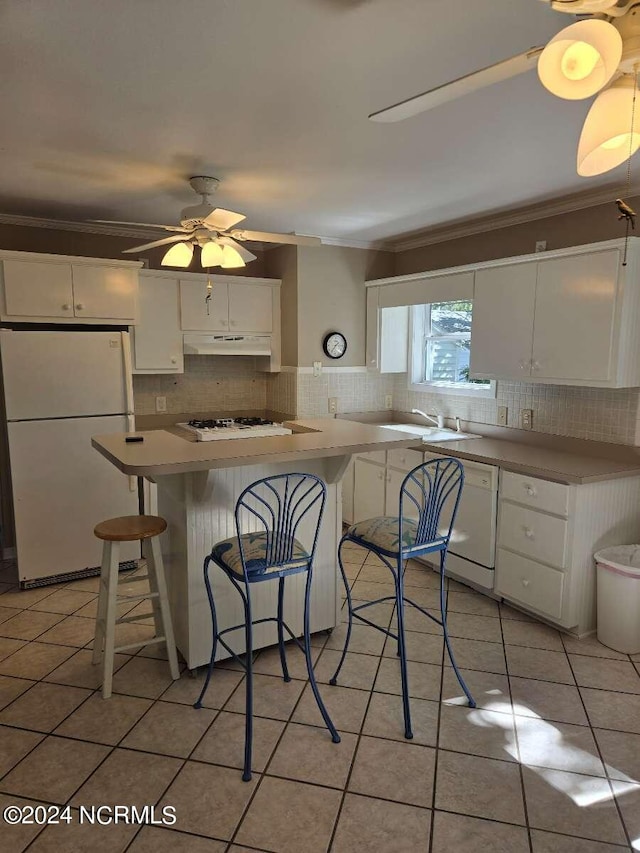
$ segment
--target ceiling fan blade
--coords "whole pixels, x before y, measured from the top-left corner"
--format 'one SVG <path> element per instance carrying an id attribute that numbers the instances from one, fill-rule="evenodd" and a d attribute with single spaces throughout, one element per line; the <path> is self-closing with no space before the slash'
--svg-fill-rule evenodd
<path id="1" fill-rule="evenodd" d="M 88 220 L 91 222 L 103 224 L 126 225 L 142 227 L 147 227 L 162 230 L 181 232 L 191 231 L 192 229 L 185 228 L 184 226 L 172 226 L 156 224 L 125 221 L 105 220 L 97 219 L 99 220 Z"/>
<path id="2" fill-rule="evenodd" d="M 515 56 L 472 73 L 369 115 L 370 120 L 378 122 L 397 122 L 416 115 L 491 85 L 511 78 L 532 69 L 536 64 L 543 47 L 536 47 Z"/>
<path id="3" fill-rule="evenodd" d="M 215 208 L 202 222 L 208 227 L 212 225 L 215 230 L 222 231 L 226 231 L 245 219 L 245 215 L 219 208 Z"/>
<path id="4" fill-rule="evenodd" d="M 178 235 L 174 235 L 158 240 L 145 244 L 140 245 L 132 248 L 123 250 L 123 253 L 132 253 L 145 250 L 172 243 L 183 241 L 185 241 L 185 234 L 180 234 Z"/>
<path id="5" fill-rule="evenodd" d="M 229 236 L 221 236 L 215 241 L 222 245 L 229 246 L 237 251 L 245 263 L 255 260 L 257 256 L 253 254 Z"/>
<path id="6" fill-rule="evenodd" d="M 297 245 L 322 245 L 322 240 L 318 237 L 290 234 L 282 234 L 270 232 L 243 230 L 230 231 L 230 235 L 240 240 L 248 240 L 264 242 Z"/>

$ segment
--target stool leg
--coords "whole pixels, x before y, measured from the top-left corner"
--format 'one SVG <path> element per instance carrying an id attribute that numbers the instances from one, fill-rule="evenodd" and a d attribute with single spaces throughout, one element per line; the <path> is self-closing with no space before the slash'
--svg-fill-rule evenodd
<path id="1" fill-rule="evenodd" d="M 110 554 L 107 541 L 103 541 L 103 545 L 99 592 L 92 660 L 93 664 L 98 664 L 102 659 L 104 643 L 107 605 L 109 568 Z"/>
<path id="2" fill-rule="evenodd" d="M 279 650 L 284 682 L 292 681 L 288 671 L 284 641 L 283 617 L 284 603 L 284 577 L 280 577 L 279 581 L 278 598 L 277 624 L 278 636 L 278 642 Z"/>
<path id="3" fill-rule="evenodd" d="M 209 685 L 214 666 L 217 648 L 218 636 L 217 622 L 215 605 L 209 575 L 209 567 L 211 560 L 211 556 L 206 556 L 204 563 L 204 580 L 212 618 L 212 648 L 211 655 L 206 677 L 202 688 L 198 698 L 194 704 L 194 708 L 201 708 L 203 699 Z"/>
<path id="4" fill-rule="evenodd" d="M 305 593 L 304 616 L 304 641 L 305 655 L 310 684 L 317 704 L 326 725 L 332 737 L 333 743 L 339 743 L 341 739 L 330 717 L 322 699 L 317 685 L 311 655 L 310 632 L 310 620 L 309 616 L 310 606 L 310 595 L 312 571 L 310 566 L 307 573 Z"/>
<path id="5" fill-rule="evenodd" d="M 409 739 L 413 738 L 411 726 L 410 707 L 406 652 L 406 642 L 404 628 L 404 603 L 403 580 L 403 563 L 401 554 L 399 554 L 397 564 L 397 574 L 395 579 L 396 589 L 398 640 L 398 648 L 400 659 L 403 708 L 405 729 L 405 737 Z"/>
<path id="6" fill-rule="evenodd" d="M 344 539 L 339 543 L 338 552 L 338 562 L 346 592 L 348 611 L 348 624 L 345 642 L 341 657 L 335 672 L 329 683 L 335 686 L 337 682 L 337 679 L 346 656 L 350 640 L 352 630 L 353 616 L 351 592 L 349 584 L 343 565 L 341 553 L 342 544 L 345 540 Z"/>
<path id="7" fill-rule="evenodd" d="M 253 713 L 253 663 L 252 622 L 251 605 L 248 585 L 243 599 L 245 614 L 246 658 L 246 699 L 245 722 L 245 747 L 243 781 L 250 781 L 252 777 L 251 771 L 252 755 Z"/>
<path id="8" fill-rule="evenodd" d="M 150 539 L 150 548 L 153 567 L 153 571 L 149 573 L 155 586 L 153 590 L 159 593 L 158 598 L 163 628 L 163 633 L 166 639 L 167 652 L 172 678 L 176 681 L 180 676 L 170 610 L 162 557 L 158 536 Z"/>
<path id="9" fill-rule="evenodd" d="M 469 707 L 476 708 L 476 703 L 463 678 L 457 666 L 451 646 L 448 633 L 447 624 L 447 599 L 445 591 L 445 570 L 446 552 L 441 550 L 440 557 L 440 598 L 441 618 L 445 642 L 451 663 L 457 678 L 469 702 Z"/>
<path id="10" fill-rule="evenodd" d="M 158 593 L 157 597 L 150 599 L 151 603 L 156 636 L 164 635 L 164 627 L 162 619 L 162 613 L 160 605 L 160 601 L 153 554 L 151 544 L 151 539 L 142 540 L 142 553 L 146 564 L 149 581 L 149 585 L 151 593 Z"/>
<path id="11" fill-rule="evenodd" d="M 119 562 L 119 543 L 115 541 L 105 541 L 105 561 L 108 565 L 106 598 L 104 653 L 103 658 L 103 679 L 102 694 L 104 699 L 110 698 L 112 691 L 112 685 L 114 662 L 115 631 L 117 615 L 117 593 Z"/>

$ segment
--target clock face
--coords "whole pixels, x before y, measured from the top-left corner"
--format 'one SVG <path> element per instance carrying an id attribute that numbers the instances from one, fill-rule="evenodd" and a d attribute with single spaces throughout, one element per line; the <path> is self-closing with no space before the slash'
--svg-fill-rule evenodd
<path id="1" fill-rule="evenodd" d="M 323 349 L 327 356 L 334 359 L 340 358 L 345 354 L 347 347 L 347 342 L 345 336 L 338 332 L 332 332 L 326 336 L 323 342 Z"/>

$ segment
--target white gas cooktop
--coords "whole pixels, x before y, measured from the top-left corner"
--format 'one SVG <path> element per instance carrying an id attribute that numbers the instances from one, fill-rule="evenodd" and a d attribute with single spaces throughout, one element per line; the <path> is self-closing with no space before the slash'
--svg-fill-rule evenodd
<path id="1" fill-rule="evenodd" d="M 197 441 L 225 440 L 241 438 L 250 438 L 288 435 L 292 434 L 293 430 L 278 424 L 258 418 L 222 418 L 207 420 L 193 420 L 187 423 L 180 423 L 176 425 L 195 435 Z"/>

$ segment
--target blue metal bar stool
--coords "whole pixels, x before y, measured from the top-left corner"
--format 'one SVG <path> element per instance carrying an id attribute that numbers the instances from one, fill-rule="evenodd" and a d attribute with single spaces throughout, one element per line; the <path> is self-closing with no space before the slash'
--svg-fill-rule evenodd
<path id="1" fill-rule="evenodd" d="M 313 562 L 326 496 L 326 485 L 317 477 L 311 474 L 291 473 L 262 479 L 245 488 L 238 499 L 235 510 L 236 536 L 217 543 L 204 561 L 204 578 L 212 616 L 213 630 L 212 652 L 205 682 L 194 708 L 200 708 L 213 671 L 218 641 L 246 671 L 246 725 L 243 781 L 251 780 L 252 731 L 253 727 L 253 688 L 252 679 L 253 625 L 273 621 L 277 623 L 279 651 L 284 681 L 291 681 L 287 666 L 284 639 L 285 630 L 305 655 L 310 684 L 320 711 L 334 743 L 340 743 L 340 737 L 324 705 L 317 686 L 311 656 L 309 624 L 309 605 Z M 245 617 L 244 623 L 218 631 L 215 606 L 209 574 L 211 561 L 220 567 L 238 591 L 243 601 Z M 306 572 L 302 645 L 283 619 L 285 577 Z M 279 583 L 277 616 L 252 621 L 250 588 L 252 584 L 275 580 Z M 246 658 L 243 662 L 224 640 L 223 636 L 242 627 L 245 631 Z M 297 536 L 303 536 L 312 543 L 310 548 L 304 548 Z M 243 528 L 252 528 L 253 532 L 241 533 Z"/>
<path id="2" fill-rule="evenodd" d="M 463 466 L 454 458 L 442 458 L 419 465 L 408 473 L 401 484 L 398 517 L 384 516 L 361 521 L 351 526 L 341 539 L 338 550 L 338 558 L 348 601 L 348 626 L 344 649 L 336 671 L 330 683 L 335 685 L 347 652 L 354 618 L 397 640 L 400 660 L 405 737 L 412 738 L 404 622 L 404 604 L 409 604 L 441 626 L 450 659 L 459 682 L 472 708 L 477 706 L 456 665 L 447 629 L 447 594 L 445 588 L 445 565 L 448 546 L 464 482 Z M 348 541 L 353 542 L 375 553 L 389 569 L 395 585 L 395 596 L 388 596 L 354 607 L 342 560 L 342 545 Z M 404 572 L 408 558 L 422 557 L 431 554 L 439 554 L 440 568 L 440 620 L 404 595 Z M 397 635 L 360 615 L 360 611 L 385 601 L 395 601 L 397 616 Z"/>

